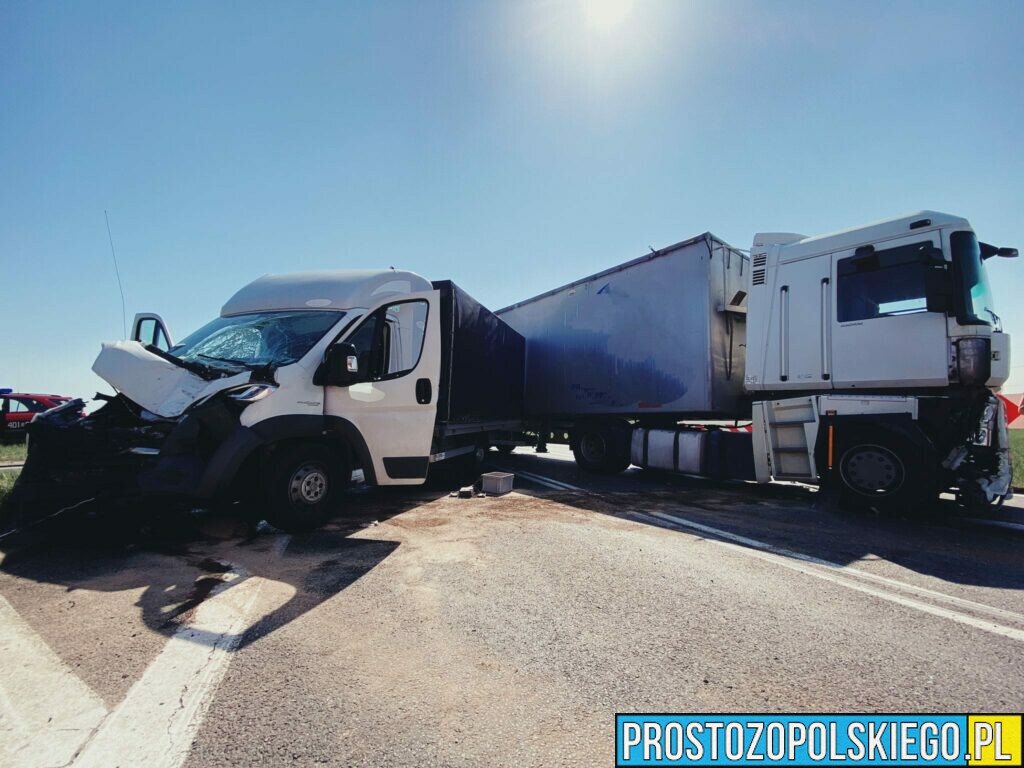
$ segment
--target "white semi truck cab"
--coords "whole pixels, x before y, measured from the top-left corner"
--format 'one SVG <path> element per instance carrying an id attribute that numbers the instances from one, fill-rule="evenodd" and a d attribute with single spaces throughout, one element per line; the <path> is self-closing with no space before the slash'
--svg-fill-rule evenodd
<path id="1" fill-rule="evenodd" d="M 1010 494 L 1010 466 L 1003 408 L 993 391 L 1008 378 L 1010 345 L 992 301 L 985 264 L 992 256 L 1015 256 L 1017 251 L 981 243 L 965 219 L 928 210 L 854 229 L 816 237 L 787 233 L 758 233 L 749 255 L 707 232 L 533 297 L 497 312 L 527 340 L 526 416 L 540 434 L 567 432 L 578 465 L 594 472 L 618 472 L 631 465 L 722 479 L 818 482 L 845 504 L 909 511 L 928 508 L 941 491 L 955 490 L 965 504 L 995 504 Z M 722 429 L 723 422 L 752 421 L 749 435 Z"/>
<path id="2" fill-rule="evenodd" d="M 850 500 L 885 506 L 904 506 L 953 488 L 969 503 L 993 503 L 1010 492 L 1010 466 L 1002 404 L 991 392 L 1007 380 L 1010 368 L 1010 341 L 995 311 L 985 262 L 992 256 L 1017 256 L 1017 251 L 981 243 L 966 219 L 930 210 L 819 237 L 765 232 L 754 237 L 748 285 L 745 390 L 751 394 L 756 479 L 821 480 Z"/>

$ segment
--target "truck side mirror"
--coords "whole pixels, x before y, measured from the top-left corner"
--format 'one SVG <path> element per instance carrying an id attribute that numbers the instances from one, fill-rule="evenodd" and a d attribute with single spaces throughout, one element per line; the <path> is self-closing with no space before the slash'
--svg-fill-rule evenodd
<path id="1" fill-rule="evenodd" d="M 359 367 L 358 352 L 353 344 L 345 342 L 332 345 L 328 350 L 325 359 L 314 379 L 315 383 L 342 387 L 363 381 L 364 377 L 360 372 Z"/>

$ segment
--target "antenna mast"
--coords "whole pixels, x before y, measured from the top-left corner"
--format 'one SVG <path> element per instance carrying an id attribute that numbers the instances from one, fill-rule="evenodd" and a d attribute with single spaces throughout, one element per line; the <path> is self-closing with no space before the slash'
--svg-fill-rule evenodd
<path id="1" fill-rule="evenodd" d="M 112 237 L 107 210 L 105 208 L 104 213 L 114 267 L 121 300 L 123 337 L 127 339 L 127 330 L 126 315 L 125 298 Z"/>

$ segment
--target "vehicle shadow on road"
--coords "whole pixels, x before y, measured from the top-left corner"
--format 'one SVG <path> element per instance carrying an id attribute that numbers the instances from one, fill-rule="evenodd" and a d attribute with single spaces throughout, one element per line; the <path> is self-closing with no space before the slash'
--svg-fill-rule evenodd
<path id="1" fill-rule="evenodd" d="M 75 517 L 57 518 L 22 535 L 0 542 L 0 572 L 22 579 L 61 586 L 69 592 L 80 590 L 109 593 L 142 590 L 135 603 L 146 629 L 169 637 L 177 632 L 216 588 L 224 583 L 223 574 L 234 571 L 286 585 L 289 598 L 247 630 L 237 648 L 243 648 L 291 622 L 348 588 L 399 548 L 399 542 L 373 537 L 375 524 L 448 494 L 448 489 L 359 489 L 350 494 L 344 511 L 319 530 L 287 536 L 265 524 L 255 525 L 234 514 L 169 511 L 135 514 L 131 520 Z M 209 639 L 198 633 L 194 641 L 209 643 Z"/>
<path id="2" fill-rule="evenodd" d="M 1021 554 L 1024 537 L 1006 530 L 975 528 L 958 518 L 959 510 L 952 501 L 942 501 L 933 509 L 900 517 L 885 517 L 872 512 L 841 511 L 826 502 L 824 495 L 807 486 L 791 485 L 756 486 L 749 483 L 724 482 L 638 470 L 612 478 L 588 475 L 565 461 L 519 453 L 498 462 L 513 472 L 517 467 L 546 478 L 569 483 L 580 490 L 543 489 L 517 481 L 516 491 L 552 499 L 581 509 L 620 517 L 639 514 L 643 523 L 675 530 L 673 521 L 651 516 L 653 512 L 674 516 L 723 532 L 689 529 L 689 533 L 757 549 L 756 541 L 798 558 L 813 558 L 844 566 L 859 562 L 884 561 L 955 584 L 1024 590 L 1024 571 Z"/>

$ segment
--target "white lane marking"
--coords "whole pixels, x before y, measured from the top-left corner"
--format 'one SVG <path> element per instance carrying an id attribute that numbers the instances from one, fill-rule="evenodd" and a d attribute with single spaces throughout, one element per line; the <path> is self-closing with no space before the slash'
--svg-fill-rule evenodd
<path id="1" fill-rule="evenodd" d="M 144 765 L 148 768 L 176 768 L 184 763 L 218 687 L 226 672 L 233 653 L 245 634 L 259 619 L 291 598 L 295 587 L 234 571 L 199 605 L 190 621 L 173 635 L 163 650 L 129 691 L 126 697 L 102 724 L 74 762 L 72 768 L 107 768 L 118 765 Z M 291 537 L 284 536 L 272 546 L 275 553 L 282 554 Z M 258 601 L 262 610 L 254 610 Z"/>
<path id="2" fill-rule="evenodd" d="M 549 478 L 519 469 L 513 468 L 506 468 L 492 463 L 495 469 L 519 475 L 533 482 L 558 490 L 566 490 L 582 492 L 587 492 L 585 489 L 560 481 Z"/>
<path id="3" fill-rule="evenodd" d="M 932 598 L 967 609 L 987 614 L 1002 619 L 1024 623 L 1024 616 L 1010 611 L 905 582 L 791 550 L 673 515 L 655 511 L 644 513 L 664 520 L 668 520 L 682 526 L 730 540 L 744 545 L 791 559 L 799 560 L 840 572 L 844 576 L 851 576 L 915 594 L 919 596 Z"/>
<path id="4" fill-rule="evenodd" d="M 644 512 L 639 513 L 667 520 L 689 528 L 743 545 L 740 549 L 753 548 L 785 558 L 798 560 L 841 572 L 846 577 L 852 577 L 923 597 L 930 598 L 963 608 L 990 615 L 1005 621 L 1024 624 L 1024 615 L 1000 608 L 903 582 L 874 573 L 780 547 L 736 534 L 731 531 L 662 512 Z M 585 489 L 543 476 L 520 471 L 522 475 L 540 482 L 547 481 L 586 493 Z"/>
<path id="5" fill-rule="evenodd" d="M 744 545 L 716 539 L 705 539 L 715 545 L 776 564 L 793 571 L 817 578 L 894 603 L 1020 642 L 1024 642 L 1024 630 L 1008 626 L 914 599 L 860 583 L 846 576 L 851 575 L 865 575 L 862 571 L 840 568 L 842 576 L 831 569 L 825 570 L 803 567 L 792 561 L 788 556 L 775 553 L 770 545 L 748 539 Z M 715 529 L 664 513 L 638 513 L 642 516 L 654 517 L 672 522 L 684 528 L 720 535 Z M 801 557 L 797 559 L 810 565 L 818 565 L 816 558 Z M 961 600 L 941 593 L 933 593 L 948 599 Z M 746 538 L 730 534 L 727 538 L 742 540 Z M 971 603 L 994 612 L 998 609 Z M 1024 617 L 1011 614 L 1017 621 L 1024 621 Z M 900 588 L 911 587 L 900 582 L 895 582 Z"/>
<path id="6" fill-rule="evenodd" d="M 956 518 L 956 520 L 966 522 L 977 525 L 1002 528 L 1018 531 L 1024 531 L 1024 524 L 1010 521 L 982 519 L 978 518 Z"/>
<path id="7" fill-rule="evenodd" d="M 0 766 L 37 766 L 41 768 L 65 765 L 108 713 L 101 698 L 73 673 L 70 669 L 17 613 L 7 600 L 0 596 L 0 742 Z"/>

